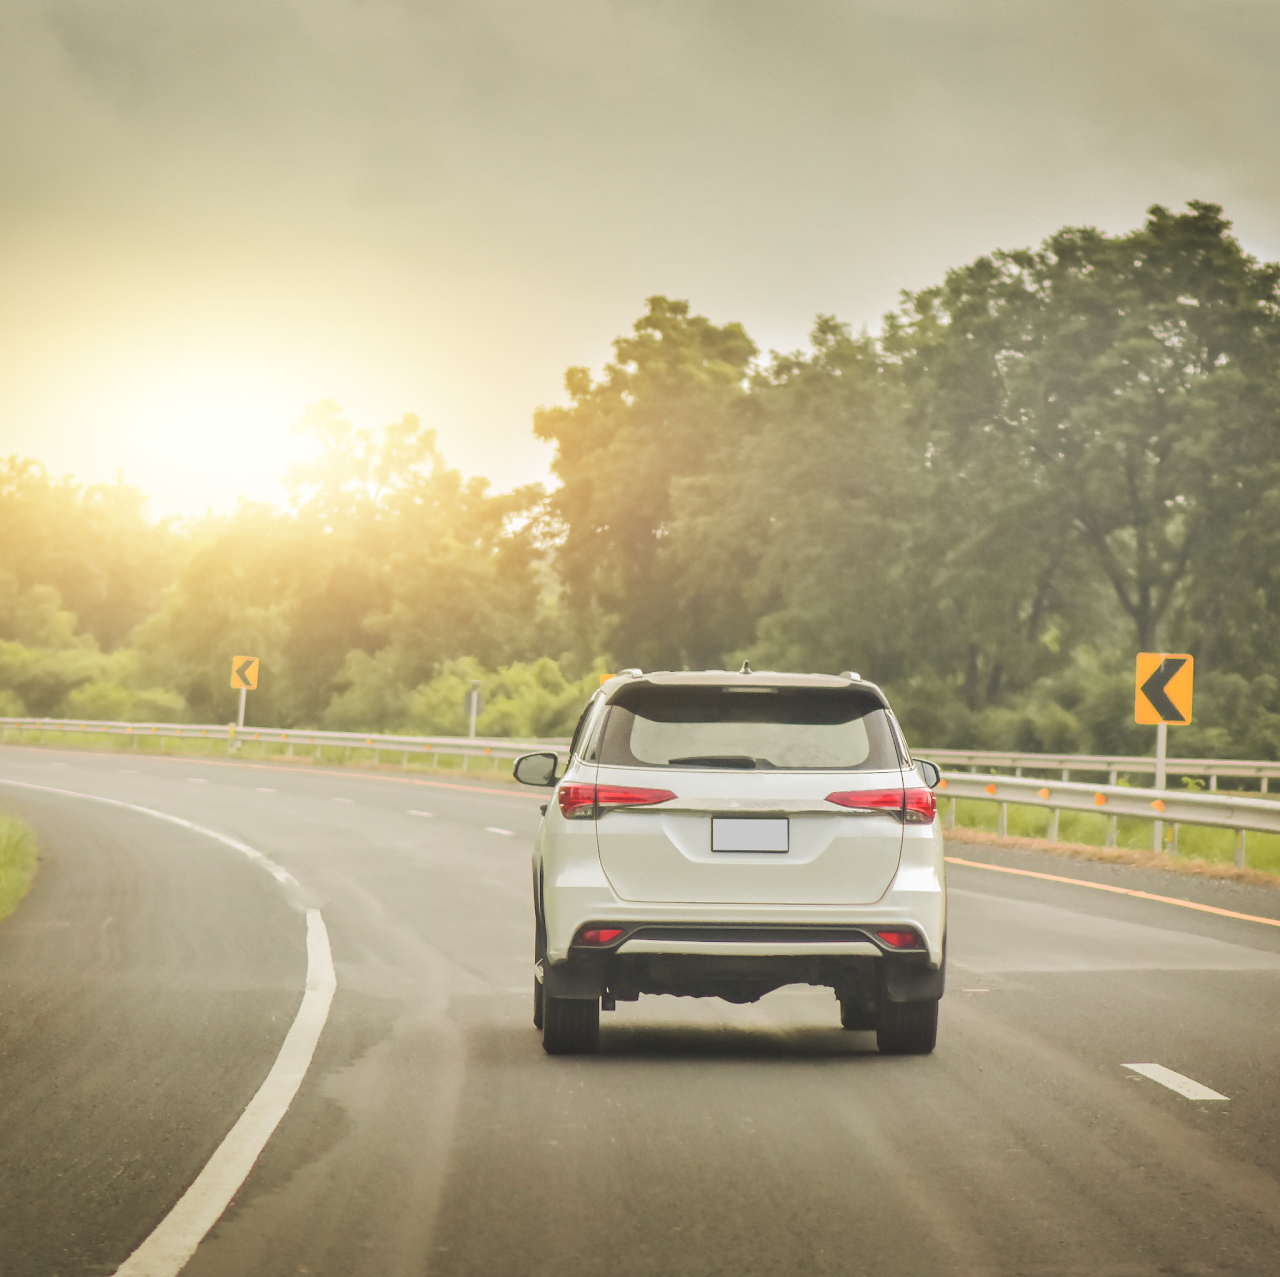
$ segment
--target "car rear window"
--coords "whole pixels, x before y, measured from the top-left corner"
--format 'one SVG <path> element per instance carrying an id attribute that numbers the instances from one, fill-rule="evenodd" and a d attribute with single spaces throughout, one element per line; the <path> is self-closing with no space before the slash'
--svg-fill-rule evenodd
<path id="1" fill-rule="evenodd" d="M 886 711 L 876 697 L 858 688 L 637 686 L 623 688 L 609 709 L 598 745 L 599 762 L 604 765 L 690 768 L 820 770 L 894 770 L 900 765 Z"/>

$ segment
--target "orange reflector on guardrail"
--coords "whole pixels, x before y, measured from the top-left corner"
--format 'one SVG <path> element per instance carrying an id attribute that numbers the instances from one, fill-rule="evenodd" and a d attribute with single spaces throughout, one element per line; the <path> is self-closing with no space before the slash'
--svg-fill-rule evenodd
<path id="1" fill-rule="evenodd" d="M 1100 793 L 1095 793 L 1095 805 L 1100 807 L 1106 804 L 1107 800 L 1107 795 Z"/>
<path id="2" fill-rule="evenodd" d="M 994 795 L 996 792 L 996 786 L 993 782 L 985 787 L 985 791 L 989 794 Z"/>
<path id="3" fill-rule="evenodd" d="M 1165 804 L 1163 800 L 1157 799 L 1150 804 L 1152 808 L 1159 812 L 1163 812 L 1165 809 Z"/>
<path id="4" fill-rule="evenodd" d="M 942 789 L 946 789 L 948 785 L 948 781 L 944 778 L 939 780 L 937 788 Z"/>

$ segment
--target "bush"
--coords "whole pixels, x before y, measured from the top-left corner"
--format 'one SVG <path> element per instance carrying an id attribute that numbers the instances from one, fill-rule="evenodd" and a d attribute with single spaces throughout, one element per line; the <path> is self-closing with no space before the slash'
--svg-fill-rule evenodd
<path id="1" fill-rule="evenodd" d="M 11 913 L 29 889 L 36 865 L 37 851 L 34 834 L 26 824 L 11 814 L 0 812 L 0 920 Z"/>

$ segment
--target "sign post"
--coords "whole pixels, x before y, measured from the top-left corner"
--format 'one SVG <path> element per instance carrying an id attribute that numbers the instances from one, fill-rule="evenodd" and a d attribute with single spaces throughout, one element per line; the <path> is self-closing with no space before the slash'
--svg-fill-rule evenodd
<path id="1" fill-rule="evenodd" d="M 1140 724 L 1157 724 L 1155 772 L 1155 789 L 1166 789 L 1167 729 L 1169 724 L 1184 725 L 1191 721 L 1194 665 L 1193 657 L 1189 654 L 1139 653 L 1137 658 L 1135 692 L 1135 721 Z M 1163 823 L 1156 820 L 1153 830 L 1153 850 L 1158 853 L 1163 850 Z"/>
<path id="2" fill-rule="evenodd" d="M 468 694 L 470 725 L 469 723 L 469 736 L 473 739 L 476 735 L 476 726 L 480 700 L 480 680 L 472 680 L 470 690 Z"/>
<path id="3" fill-rule="evenodd" d="M 240 694 L 237 721 L 234 729 L 238 732 L 243 729 L 245 715 L 247 691 L 257 688 L 260 662 L 259 658 L 241 655 L 237 655 L 233 657 L 230 685 L 232 689 L 238 689 Z M 233 738 L 233 749 L 238 749 L 238 741 Z"/>

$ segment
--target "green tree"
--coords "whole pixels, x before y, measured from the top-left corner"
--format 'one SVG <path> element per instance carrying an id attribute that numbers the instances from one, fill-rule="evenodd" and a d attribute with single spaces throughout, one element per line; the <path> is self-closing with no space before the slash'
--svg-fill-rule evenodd
<path id="1" fill-rule="evenodd" d="M 615 355 L 598 382 L 583 368 L 569 368 L 565 380 L 571 406 L 537 411 L 534 432 L 557 446 L 553 469 L 562 484 L 549 498 L 550 515 L 559 543 L 557 562 L 577 631 L 577 648 L 586 655 L 609 650 L 621 665 L 678 666 L 720 646 L 693 615 L 679 607 L 663 552 L 672 521 L 672 481 L 711 472 L 739 434 L 750 365 L 758 351 L 738 323 L 715 326 L 703 317 L 690 315 L 688 303 L 654 296 L 630 336 L 614 341 Z"/>
<path id="2" fill-rule="evenodd" d="M 986 476 L 1015 475 L 1036 507 L 1020 522 L 1030 535 L 1043 528 L 1068 558 L 1076 541 L 1108 583 L 1141 649 L 1155 648 L 1194 577 L 1210 595 L 1234 524 L 1264 474 L 1274 482 L 1279 267 L 1259 265 L 1242 252 L 1217 206 L 1193 202 L 1182 215 L 1154 206 L 1142 229 L 1114 237 L 1086 228 L 1065 228 L 1037 250 L 995 254 L 949 274 L 943 285 L 912 296 L 888 333 L 887 348 L 902 360 L 918 414 L 944 465 L 960 452 L 980 458 Z"/>

